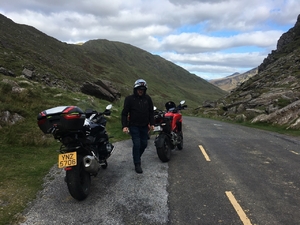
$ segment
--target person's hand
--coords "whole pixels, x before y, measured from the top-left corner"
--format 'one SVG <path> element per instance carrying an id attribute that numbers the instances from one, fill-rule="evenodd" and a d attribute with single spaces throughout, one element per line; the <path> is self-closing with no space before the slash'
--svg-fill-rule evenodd
<path id="1" fill-rule="evenodd" d="M 124 127 L 123 130 L 124 133 L 128 134 L 129 132 L 129 128 L 128 127 Z"/>

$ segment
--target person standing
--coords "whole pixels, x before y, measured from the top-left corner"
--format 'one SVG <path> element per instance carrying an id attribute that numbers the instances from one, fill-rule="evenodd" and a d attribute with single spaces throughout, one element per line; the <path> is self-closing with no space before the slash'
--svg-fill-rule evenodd
<path id="1" fill-rule="evenodd" d="M 152 100 L 150 96 L 146 94 L 147 89 L 147 85 L 146 81 L 142 79 L 139 79 L 134 82 L 133 94 L 126 97 L 124 101 L 124 106 L 121 115 L 122 129 L 124 133 L 130 133 L 132 139 L 133 145 L 132 150 L 133 162 L 135 166 L 135 171 L 138 173 L 143 173 L 141 166 L 141 157 L 145 150 L 147 146 L 148 142 L 148 125 L 150 125 L 150 129 L 154 129 L 154 115 L 153 104 Z"/>

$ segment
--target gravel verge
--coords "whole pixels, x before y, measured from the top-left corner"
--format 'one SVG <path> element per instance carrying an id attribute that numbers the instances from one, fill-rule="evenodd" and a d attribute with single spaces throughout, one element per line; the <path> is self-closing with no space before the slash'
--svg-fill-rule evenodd
<path id="1" fill-rule="evenodd" d="M 116 149 L 108 160 L 108 166 L 107 170 L 101 169 L 97 177 L 92 177 L 92 186 L 90 195 L 83 201 L 78 201 L 72 198 L 69 193 L 64 178 L 65 174 L 64 170 L 58 169 L 55 164 L 46 177 L 43 190 L 38 193 L 37 197 L 28 207 L 23 214 L 23 222 L 19 225 L 26 225 L 81 224 L 108 224 L 112 225 L 116 224 L 120 225 L 127 224 L 154 224 L 167 224 L 169 211 L 168 204 L 168 195 L 167 191 L 168 181 L 168 164 L 160 161 L 156 153 L 153 136 L 148 142 L 148 146 L 142 158 L 142 162 L 143 174 L 137 174 L 134 169 L 131 150 L 132 146 L 131 140 L 114 143 Z"/>

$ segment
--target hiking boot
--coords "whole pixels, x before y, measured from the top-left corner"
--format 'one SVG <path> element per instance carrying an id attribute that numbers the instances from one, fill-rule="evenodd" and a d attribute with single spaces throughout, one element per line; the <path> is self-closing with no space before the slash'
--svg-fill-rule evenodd
<path id="1" fill-rule="evenodd" d="M 135 169 L 136 173 L 143 173 L 143 171 L 141 167 L 141 164 L 135 164 Z"/>

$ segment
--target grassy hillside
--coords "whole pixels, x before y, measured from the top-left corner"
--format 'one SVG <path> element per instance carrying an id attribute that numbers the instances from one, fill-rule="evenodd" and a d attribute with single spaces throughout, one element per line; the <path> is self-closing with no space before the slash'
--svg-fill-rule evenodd
<path id="1" fill-rule="evenodd" d="M 44 77 L 50 78 L 53 83 L 71 91 L 78 91 L 83 82 L 88 81 L 92 82 L 101 79 L 112 81 L 113 85 L 121 92 L 122 96 L 129 95 L 132 91 L 132 86 L 135 80 L 139 78 L 145 79 L 149 85 L 149 92 L 158 105 L 167 99 L 177 102 L 185 98 L 190 107 L 197 107 L 202 104 L 204 100 L 215 100 L 225 95 L 225 92 L 199 77 L 190 73 L 182 68 L 158 56 L 153 55 L 143 50 L 128 44 L 117 42 L 113 42 L 106 40 L 92 40 L 87 42 L 82 45 L 75 45 L 63 43 L 45 34 L 30 26 L 17 24 L 0 14 L 0 22 L 1 26 L 0 33 L 1 38 L 0 51 L 0 66 L 11 71 L 17 76 L 21 75 L 24 68 L 28 68 L 34 71 L 34 75 L 33 79 L 38 82 L 45 83 Z"/>

